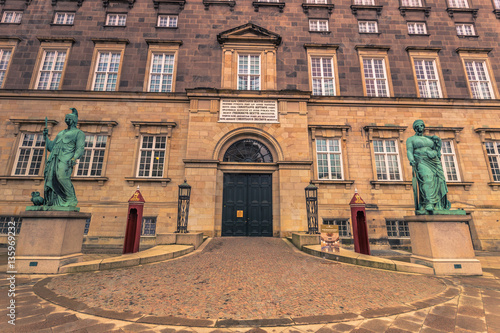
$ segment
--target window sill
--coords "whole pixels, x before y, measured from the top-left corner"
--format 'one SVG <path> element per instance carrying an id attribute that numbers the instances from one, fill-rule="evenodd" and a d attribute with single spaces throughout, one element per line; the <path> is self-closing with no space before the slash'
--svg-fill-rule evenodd
<path id="1" fill-rule="evenodd" d="M 381 35 L 381 32 L 359 32 L 360 35 Z"/>
<path id="2" fill-rule="evenodd" d="M 9 181 L 34 181 L 35 185 L 37 186 L 41 184 L 41 182 L 45 179 L 41 176 L 36 176 L 32 175 L 34 176 L 0 176 L 0 184 L 3 185 L 7 185 L 8 180 Z"/>
<path id="3" fill-rule="evenodd" d="M 303 3 L 302 5 L 304 14 L 308 14 L 310 8 L 320 9 L 324 9 L 328 10 L 328 13 L 331 14 L 334 8 L 334 4 L 321 4 L 307 3 Z"/>
<path id="4" fill-rule="evenodd" d="M 183 10 L 186 2 L 186 0 L 153 0 L 155 10 L 156 9 L 158 9 L 160 3 L 169 4 L 179 5 L 179 9 L 182 10 Z"/>
<path id="5" fill-rule="evenodd" d="M 257 12 L 259 11 L 259 7 L 277 7 L 279 8 L 279 12 L 282 13 L 285 6 L 285 3 L 283 2 L 267 2 L 254 1 L 252 4 L 254 8 L 254 11 Z"/>
<path id="6" fill-rule="evenodd" d="M 447 182 L 447 186 L 450 187 L 450 186 L 452 187 L 463 186 L 465 191 L 469 191 L 471 186 L 475 183 L 473 182 Z"/>
<path id="7" fill-rule="evenodd" d="M 209 6 L 212 5 L 226 5 L 230 7 L 230 11 L 234 11 L 234 8 L 236 4 L 236 1 L 232 0 L 203 0 L 203 4 L 205 8 L 205 10 L 209 10 Z"/>
<path id="8" fill-rule="evenodd" d="M 380 189 L 380 185 L 390 185 L 395 186 L 393 185 L 401 186 L 405 186 L 407 191 L 412 189 L 412 182 L 410 181 L 387 181 L 373 180 L 369 182 L 372 186 L 372 188 L 377 190 Z"/>
<path id="9" fill-rule="evenodd" d="M 331 34 L 331 31 L 308 31 L 311 33 L 315 33 L 320 34 L 327 35 Z"/>
<path id="10" fill-rule="evenodd" d="M 457 35 L 457 37 L 462 38 L 466 38 L 471 37 L 469 38 L 474 38 L 474 39 L 479 37 L 479 35 Z"/>
<path id="11" fill-rule="evenodd" d="M 128 182 L 129 186 L 134 186 L 136 182 L 160 182 L 163 187 L 166 187 L 168 182 L 172 181 L 171 180 L 170 178 L 151 178 L 143 177 L 145 178 L 133 177 L 125 177 L 125 180 Z"/>
<path id="12" fill-rule="evenodd" d="M 73 182 L 74 181 L 93 181 L 97 182 L 99 186 L 103 186 L 105 184 L 103 183 L 109 180 L 109 178 L 107 177 L 90 177 L 76 176 L 71 178 Z"/>
<path id="13" fill-rule="evenodd" d="M 357 15 L 358 10 L 369 10 L 376 11 L 378 17 L 379 15 L 380 17 L 383 7 L 384 6 L 380 6 L 362 5 L 351 5 L 350 7 L 353 15 Z"/>
<path id="14" fill-rule="evenodd" d="M 429 17 L 431 9 L 431 7 L 417 7 L 405 6 L 401 6 L 400 8 L 399 6 L 400 14 L 404 17 L 406 16 L 406 12 L 411 12 L 409 11 L 416 12 L 420 12 L 418 11 L 424 12 L 425 17 Z"/>
<path id="15" fill-rule="evenodd" d="M 352 180 L 321 180 L 317 179 L 312 181 L 313 184 L 317 184 L 334 185 L 345 185 L 346 190 L 347 189 L 350 189 L 352 184 L 356 181 Z"/>
<path id="16" fill-rule="evenodd" d="M 488 184 L 492 189 L 494 191 L 498 191 L 500 187 L 500 182 L 489 182 Z"/>
<path id="17" fill-rule="evenodd" d="M 413 37 L 414 36 L 427 36 L 427 37 L 431 35 L 427 33 L 425 34 L 411 34 L 409 33 L 408 35 Z"/>
<path id="18" fill-rule="evenodd" d="M 475 19 L 476 19 L 478 15 L 478 8 L 450 8 L 450 7 L 445 10 L 447 11 L 450 18 L 453 18 L 455 13 L 471 13 L 474 20 Z"/>
<path id="19" fill-rule="evenodd" d="M 62 24 L 52 23 L 49 25 L 54 26 L 67 26 L 65 27 L 70 26 L 74 26 L 74 24 Z"/>
<path id="20" fill-rule="evenodd" d="M 18 23 L 14 22 L 10 23 L 12 22 L 0 22 L 1 25 L 19 25 L 22 23 L 20 22 L 16 22 Z"/>
<path id="21" fill-rule="evenodd" d="M 127 26 L 125 25 L 103 25 L 104 28 L 124 28 Z"/>
<path id="22" fill-rule="evenodd" d="M 154 28 L 161 29 L 172 30 L 176 30 L 179 28 L 177 27 L 165 27 L 157 26 Z"/>
<path id="23" fill-rule="evenodd" d="M 494 10 L 493 11 L 493 12 L 498 20 L 499 18 L 500 20 L 500 9 L 496 9 Z"/>

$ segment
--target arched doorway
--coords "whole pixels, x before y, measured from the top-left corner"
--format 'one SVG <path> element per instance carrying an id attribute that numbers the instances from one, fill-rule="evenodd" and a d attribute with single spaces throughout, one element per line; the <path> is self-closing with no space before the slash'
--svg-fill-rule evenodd
<path id="1" fill-rule="evenodd" d="M 224 173 L 223 195 L 222 228 L 221 232 L 222 236 L 273 236 L 272 205 L 272 174 L 264 173 Z M 252 139 L 242 139 L 229 146 L 224 155 L 223 162 L 250 163 L 273 163 L 273 157 L 269 149 L 262 142 Z"/>

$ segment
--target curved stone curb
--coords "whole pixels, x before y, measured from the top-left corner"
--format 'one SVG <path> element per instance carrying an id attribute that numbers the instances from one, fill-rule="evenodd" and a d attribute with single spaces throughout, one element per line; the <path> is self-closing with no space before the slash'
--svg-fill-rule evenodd
<path id="1" fill-rule="evenodd" d="M 263 327 L 278 326 L 288 326 L 312 324 L 318 324 L 335 323 L 355 320 L 359 320 L 390 316 L 422 309 L 446 302 L 458 296 L 460 292 L 459 288 L 453 285 L 451 281 L 441 278 L 438 279 L 446 285 L 446 290 L 435 296 L 429 298 L 407 303 L 397 307 L 390 307 L 375 309 L 371 309 L 358 313 L 343 313 L 335 315 L 324 315 L 297 317 L 269 318 L 250 320 L 218 319 L 200 319 L 169 316 L 157 316 L 149 315 L 133 312 L 118 312 L 95 307 L 91 307 L 77 300 L 58 295 L 46 287 L 53 277 L 48 277 L 36 283 L 33 287 L 33 292 L 40 297 L 52 303 L 71 310 L 82 313 L 112 319 L 122 320 L 137 323 L 164 325 L 196 327 L 213 327 L 217 328 L 232 327 L 252 327 L 259 326 Z"/>

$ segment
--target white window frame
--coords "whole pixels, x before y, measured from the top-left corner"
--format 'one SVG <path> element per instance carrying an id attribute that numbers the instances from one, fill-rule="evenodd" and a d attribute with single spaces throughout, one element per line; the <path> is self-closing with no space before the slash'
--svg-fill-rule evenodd
<path id="1" fill-rule="evenodd" d="M 151 56 L 151 63 L 149 69 L 149 73 L 148 92 L 173 92 L 174 80 L 175 66 L 176 64 L 175 53 L 163 52 L 153 52 Z M 155 76 L 159 76 L 160 83 L 159 85 L 159 89 L 152 89 L 153 77 L 157 77 Z M 159 71 L 153 72 L 155 68 L 158 70 L 157 63 L 155 63 L 156 57 L 160 57 L 163 59 L 159 65 L 160 66 Z M 165 63 L 165 59 L 168 57 L 170 59 L 168 64 Z M 168 80 L 166 85 L 163 84 L 164 80 Z M 169 79 L 171 83 L 168 83 Z M 164 86 L 167 89 L 163 89 Z"/>
<path id="2" fill-rule="evenodd" d="M 358 21 L 358 29 L 359 33 L 378 33 L 378 22 L 376 21 Z"/>
<path id="3" fill-rule="evenodd" d="M 169 139 L 166 135 L 146 135 L 141 135 L 137 165 L 137 178 L 162 178 L 164 175 L 167 156 L 167 143 Z M 154 166 L 155 165 L 154 160 L 157 158 L 156 153 L 163 153 L 163 163 L 159 164 L 159 168 L 155 171 L 162 174 L 153 176 Z M 151 148 L 143 147 L 144 139 L 146 137 L 152 137 L 153 139 Z M 150 160 L 145 163 L 141 163 L 143 156 L 143 152 L 151 152 L 151 156 L 144 158 Z M 156 148 L 157 140 L 164 138 L 164 143 L 165 147 L 161 148 Z M 141 169 L 141 164 L 149 165 L 149 169 L 146 175 L 146 168 Z"/>
<path id="4" fill-rule="evenodd" d="M 479 60 L 465 59 L 464 63 L 466 70 L 466 74 L 469 82 L 469 86 L 473 96 L 473 98 L 480 99 L 494 99 L 495 96 L 489 75 L 487 65 L 485 60 Z M 482 74 L 478 68 L 477 64 L 481 64 L 484 74 L 484 78 L 479 78 Z M 483 89 L 479 89 L 484 86 L 485 83 L 488 90 L 489 97 Z M 467 65 L 471 62 L 471 66 Z M 472 72 L 469 71 L 471 68 Z"/>
<path id="5" fill-rule="evenodd" d="M 401 6 L 406 7 L 423 7 L 423 5 L 422 0 L 402 0 L 401 2 Z"/>
<path id="6" fill-rule="evenodd" d="M 309 19 L 309 31 L 312 32 L 329 32 L 329 27 L 328 20 L 326 19 Z"/>
<path id="7" fill-rule="evenodd" d="M 159 14 L 158 17 L 157 23 L 157 27 L 168 28 L 177 28 L 178 26 L 178 16 L 176 15 Z M 165 21 L 165 24 L 162 25 L 161 22 L 162 22 Z"/>
<path id="8" fill-rule="evenodd" d="M 413 60 L 413 64 L 415 72 L 415 77 L 417 81 L 417 85 L 419 92 L 419 97 L 424 98 L 442 98 L 443 94 L 441 90 L 441 86 L 439 74 L 435 59 L 415 58 Z M 431 83 L 435 83 L 437 90 L 437 95 L 435 95 L 435 91 L 431 90 Z M 423 71 L 417 71 L 417 66 L 421 67 Z M 432 70 L 432 73 L 429 72 Z"/>
<path id="9" fill-rule="evenodd" d="M 442 140 L 441 155 L 441 160 L 444 173 L 447 182 L 459 182 L 461 181 L 455 149 L 454 145 L 453 140 Z"/>
<path id="10" fill-rule="evenodd" d="M 7 10 L 3 12 L 1 23 L 4 23 L 17 24 L 21 23 L 22 18 L 23 14 L 23 11 L 22 11 Z M 12 16 L 9 16 L 9 14 L 12 14 Z"/>
<path id="11" fill-rule="evenodd" d="M 313 95 L 322 96 L 336 96 L 335 68 L 334 59 L 332 56 L 310 56 L 310 64 L 312 85 L 312 89 Z M 313 63 L 319 60 L 319 75 L 314 75 L 315 73 Z M 331 72 L 331 76 L 325 74 L 325 70 L 330 64 Z M 331 89 L 327 90 L 330 83 Z"/>
<path id="12" fill-rule="evenodd" d="M 38 176 L 40 173 L 43 166 L 43 159 L 45 151 L 45 142 L 42 133 L 37 133 L 23 132 L 21 140 L 19 142 L 18 148 L 16 152 L 16 157 L 13 165 L 12 172 L 12 176 Z M 20 162 L 21 152 L 23 150 L 28 150 L 27 154 L 22 155 L 27 157 L 26 163 Z M 32 143 L 29 145 L 23 145 L 27 135 L 32 135 L 34 139 L 27 141 Z M 37 152 L 36 155 L 37 159 L 35 160 L 33 159 L 35 155 L 35 151 Z M 25 163 L 24 167 L 18 163 Z M 18 174 L 18 169 L 20 171 Z"/>
<path id="13" fill-rule="evenodd" d="M 427 27 L 425 22 L 407 22 L 408 32 L 411 35 L 426 35 L 427 33 Z M 413 32 L 411 31 L 412 29 L 413 31 Z"/>
<path id="14" fill-rule="evenodd" d="M 97 54 L 97 58 L 95 64 L 92 86 L 91 90 L 96 91 L 117 91 L 119 84 L 119 82 L 122 52 L 116 51 L 100 50 Z M 109 58 L 106 62 L 106 66 L 105 70 L 99 71 L 99 66 L 101 63 L 101 59 L 105 54 L 109 55 Z M 103 89 L 96 89 L 96 85 L 97 81 L 99 75 L 104 75 Z M 110 70 L 111 65 L 116 63 L 112 63 L 113 56 L 118 55 L 118 65 L 116 70 Z M 114 76 L 116 79 L 114 82 L 109 80 Z M 113 87 L 113 89 L 109 89 L 107 88 Z"/>
<path id="15" fill-rule="evenodd" d="M 106 150 L 108 143 L 108 135 L 96 134 L 85 134 L 85 146 L 84 153 L 80 159 L 75 169 L 74 176 L 77 177 L 100 177 L 103 175 L 105 163 L 106 154 Z M 83 165 L 89 165 L 84 170 Z M 84 162 L 86 158 L 88 158 L 88 162 Z"/>
<path id="16" fill-rule="evenodd" d="M 390 219 L 386 219 L 386 226 L 387 234 L 389 239 L 410 239 L 410 233 L 408 225 L 408 223 L 402 220 Z M 406 235 L 401 235 L 402 231 Z M 395 234 L 397 235 L 392 235 Z"/>
<path id="17" fill-rule="evenodd" d="M 261 90 L 261 85 L 262 77 L 261 73 L 262 69 L 261 54 L 249 54 L 241 53 L 238 54 L 237 75 L 237 84 L 238 90 Z M 251 73 L 252 58 L 257 58 L 259 66 L 258 69 L 258 73 Z M 252 78 L 258 78 L 258 86 L 251 86 Z M 246 71 L 242 60 L 246 58 L 247 60 L 247 69 Z M 245 82 L 244 87 L 241 83 Z M 242 89 L 246 87 L 248 89 Z"/>
<path id="18" fill-rule="evenodd" d="M 4 47 L 0 48 L 0 88 L 2 88 L 6 77 L 8 68 L 10 63 L 10 59 L 12 58 L 13 49 L 11 48 L 2 48 Z"/>
<path id="19" fill-rule="evenodd" d="M 35 89 L 40 90 L 58 90 L 60 85 L 61 84 L 67 58 L 68 52 L 67 50 L 59 50 L 43 49 L 43 56 L 40 64 L 36 82 Z M 47 83 L 46 86 L 41 86 L 41 80 L 43 73 L 48 73 L 48 79 L 43 81 Z M 46 63 L 47 57 L 50 53 L 54 53 L 54 57 L 51 63 Z M 61 55 L 63 55 L 62 64 L 59 60 Z"/>
<path id="20" fill-rule="evenodd" d="M 126 26 L 127 14 L 121 13 L 107 13 L 106 18 L 106 26 L 118 26 L 122 27 Z"/>
<path id="21" fill-rule="evenodd" d="M 372 147 L 375 158 L 375 166 L 376 176 L 378 181 L 402 181 L 402 173 L 403 171 L 401 167 L 398 144 L 396 139 L 373 139 L 372 143 Z M 396 161 L 397 173 L 393 172 L 394 175 L 397 175 L 397 178 L 391 178 L 391 169 L 388 156 L 396 156 Z M 375 148 L 377 142 L 382 142 L 383 152 L 377 152 Z M 394 144 L 395 151 L 388 151 L 388 142 L 393 142 Z M 382 157 L 378 160 L 377 156 Z M 379 168 L 379 165 L 385 169 Z M 380 162 L 384 162 L 382 166 Z M 385 175 L 386 179 L 383 178 Z"/>
<path id="22" fill-rule="evenodd" d="M 337 138 L 316 138 L 316 156 L 317 164 L 318 180 L 344 180 L 342 145 L 341 139 Z M 327 177 L 321 177 L 320 166 L 320 155 L 326 156 Z M 339 164 L 338 166 L 332 166 L 331 156 L 337 156 Z M 333 177 L 333 168 L 340 168 L 340 178 L 336 177 Z M 320 146 L 320 142 L 324 141 L 326 150 L 319 150 Z M 331 149 L 330 141 L 332 141 L 334 147 L 338 147 L 338 151 Z M 336 171 L 335 174 L 339 174 Z"/>
<path id="23" fill-rule="evenodd" d="M 477 35 L 475 29 L 474 24 L 470 23 L 456 23 L 455 25 L 457 33 L 457 36 L 475 36 Z"/>
<path id="24" fill-rule="evenodd" d="M 315 4 L 326 4 L 328 3 L 327 0 L 307 0 L 306 3 Z"/>
<path id="25" fill-rule="evenodd" d="M 352 239 L 352 233 L 349 218 L 323 218 L 323 225 L 335 225 L 339 227 L 339 238 L 344 239 Z"/>
<path id="26" fill-rule="evenodd" d="M 157 218 L 156 216 L 146 216 L 148 217 L 143 217 L 141 225 L 141 237 L 152 237 L 156 236 Z M 151 229 L 154 233 L 147 233 L 146 235 L 145 231 L 150 231 Z"/>
<path id="27" fill-rule="evenodd" d="M 390 97 L 390 93 L 388 81 L 388 76 L 385 62 L 385 58 L 373 57 L 363 57 L 362 62 L 363 68 L 363 72 L 364 80 L 366 88 L 366 95 L 370 97 Z M 377 76 L 376 72 L 380 73 L 381 72 L 376 70 L 376 61 L 377 65 L 382 64 L 382 69 L 383 77 Z M 368 85 L 369 82 L 373 82 L 374 92 L 369 92 Z M 385 90 L 385 95 L 382 89 L 380 89 L 382 86 Z"/>
<path id="28" fill-rule="evenodd" d="M 500 10 L 500 0 L 496 0 L 492 1 L 494 2 L 494 7 L 496 10 Z"/>
<path id="29" fill-rule="evenodd" d="M 73 25 L 74 23 L 75 13 L 73 12 L 56 12 L 54 16 L 53 24 L 64 25 Z M 58 18 L 61 17 L 62 17 L 62 23 L 60 22 L 58 22 Z"/>
<path id="30" fill-rule="evenodd" d="M 354 0 L 354 5 L 372 6 L 376 5 L 375 4 L 375 0 Z"/>
<path id="31" fill-rule="evenodd" d="M 500 182 L 500 141 L 488 141 L 484 142 L 486 153 L 488 157 L 488 162 L 489 166 L 493 179 L 494 182 Z"/>
<path id="32" fill-rule="evenodd" d="M 257 0 L 260 2 L 264 2 L 277 3 L 281 1 L 279 0 Z"/>
<path id="33" fill-rule="evenodd" d="M 449 9 L 450 8 L 469 8 L 469 5 L 468 0 L 448 0 Z"/>

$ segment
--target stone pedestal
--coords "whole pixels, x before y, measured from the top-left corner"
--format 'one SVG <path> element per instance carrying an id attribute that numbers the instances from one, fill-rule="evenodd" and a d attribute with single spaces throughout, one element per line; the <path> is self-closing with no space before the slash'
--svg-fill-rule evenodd
<path id="1" fill-rule="evenodd" d="M 156 244 L 159 245 L 177 244 L 180 245 L 193 245 L 196 250 L 203 242 L 203 233 L 199 232 L 190 232 L 188 233 L 168 233 L 158 234 L 156 238 Z"/>
<path id="2" fill-rule="evenodd" d="M 482 275 L 482 269 L 479 260 L 475 259 L 475 255 L 470 235 L 468 223 L 471 219 L 470 215 L 461 216 L 457 215 L 419 215 L 403 217 L 409 226 L 412 250 L 411 262 L 428 266 L 434 268 L 435 275 Z"/>
<path id="3" fill-rule="evenodd" d="M 292 242 L 298 249 L 302 250 L 303 245 L 304 246 L 313 245 L 319 245 L 320 243 L 320 234 L 314 234 L 296 233 L 292 233 Z"/>
<path id="4" fill-rule="evenodd" d="M 57 273 L 60 266 L 80 261 L 82 255 L 81 251 L 82 247 L 84 230 L 86 220 L 92 216 L 87 213 L 60 211 L 26 211 L 21 214 L 22 220 L 22 225 L 20 234 L 17 241 L 16 252 L 16 272 L 21 273 L 36 274 Z"/>

